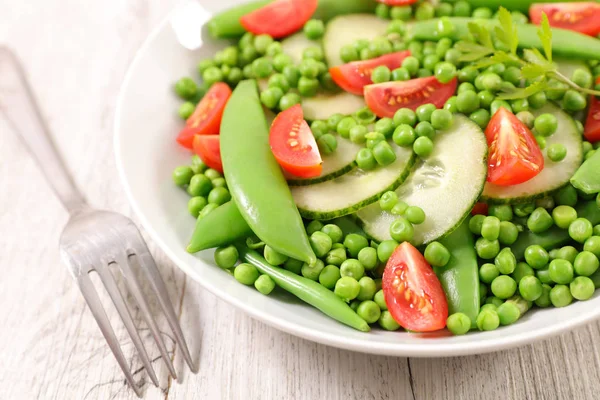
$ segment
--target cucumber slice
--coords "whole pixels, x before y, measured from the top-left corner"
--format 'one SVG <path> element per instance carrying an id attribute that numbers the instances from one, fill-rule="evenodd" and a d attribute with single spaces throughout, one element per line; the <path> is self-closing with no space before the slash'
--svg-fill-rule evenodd
<path id="1" fill-rule="evenodd" d="M 543 150 L 544 158 L 544 169 L 534 178 L 521 184 L 510 186 L 502 186 L 486 183 L 482 196 L 483 200 L 489 203 L 519 203 L 528 202 L 538 198 L 546 196 L 568 184 L 570 179 L 582 163 L 583 159 L 582 138 L 572 118 L 558 107 L 548 103 L 541 109 L 532 111 L 535 116 L 545 113 L 551 113 L 556 116 L 558 123 L 557 131 L 546 139 L 547 147 L 556 143 L 562 143 L 567 148 L 567 155 L 565 159 L 559 162 L 554 162 L 549 159 L 545 150 Z"/>
<path id="2" fill-rule="evenodd" d="M 468 214 L 478 199 L 484 186 L 487 175 L 487 144 L 485 136 L 479 127 L 466 117 L 456 114 L 452 128 L 437 134 L 433 154 L 424 161 L 420 162 L 416 170 L 396 192 L 401 200 L 411 205 L 420 207 L 425 211 L 426 221 L 422 224 L 414 226 L 415 230 L 413 244 L 418 245 L 428 243 L 450 233 L 456 229 Z M 377 240 L 381 241 L 391 239 L 389 231 L 390 224 L 398 217 L 380 209 L 379 204 L 374 204 L 357 212 L 358 218 L 362 221 L 365 232 Z"/>
<path id="3" fill-rule="evenodd" d="M 558 58 L 554 60 L 558 68 L 559 72 L 571 80 L 574 71 L 578 69 L 582 69 L 587 71 L 591 73 L 591 71 L 587 63 L 583 60 Z"/>
<path id="4" fill-rule="evenodd" d="M 347 92 L 340 92 L 333 94 L 319 94 L 314 97 L 306 97 L 302 99 L 302 106 L 304 113 L 305 119 L 313 121 L 316 120 L 324 120 L 335 114 L 350 115 L 363 108 L 367 105 L 366 104 L 363 97 L 354 95 Z"/>
<path id="5" fill-rule="evenodd" d="M 301 186 L 310 185 L 330 180 L 345 174 L 352 170 L 355 165 L 355 160 L 357 154 L 363 146 L 354 143 L 338 136 L 337 138 L 338 144 L 336 151 L 328 155 L 324 155 L 323 158 L 322 171 L 320 176 L 315 178 L 301 179 L 296 179 L 288 180 L 288 184 L 292 186 Z"/>
<path id="6" fill-rule="evenodd" d="M 308 39 L 303 32 L 300 32 L 288 37 L 281 41 L 282 48 L 282 52 L 290 56 L 295 64 L 299 64 L 303 58 L 303 53 L 306 48 L 310 47 L 321 46 L 321 43 L 317 41 L 313 41 Z"/>
<path id="7" fill-rule="evenodd" d="M 330 68 L 339 65 L 344 64 L 340 57 L 340 52 L 343 46 L 350 44 L 359 39 L 364 39 L 371 40 L 378 36 L 381 36 L 385 34 L 390 21 L 381 19 L 372 14 L 353 14 L 336 17 L 327 24 L 323 40 L 325 56 Z"/>
<path id="8" fill-rule="evenodd" d="M 388 166 L 367 172 L 357 168 L 346 174 L 332 180 L 307 186 L 298 186 L 290 188 L 294 199 L 302 216 L 309 219 L 327 220 L 350 214 L 377 201 L 381 195 L 387 191 L 396 189 L 408 176 L 416 158 L 412 150 L 392 145 L 397 157 L 396 161 Z"/>

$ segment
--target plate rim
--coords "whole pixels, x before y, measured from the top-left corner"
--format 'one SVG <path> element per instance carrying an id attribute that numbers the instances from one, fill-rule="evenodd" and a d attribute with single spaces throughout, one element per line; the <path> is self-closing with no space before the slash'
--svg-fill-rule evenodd
<path id="1" fill-rule="evenodd" d="M 448 357 L 483 354 L 514 348 L 542 340 L 571 330 L 600 318 L 600 308 L 596 315 L 584 313 L 566 323 L 556 323 L 515 335 L 485 339 L 476 342 L 454 343 L 450 344 L 429 342 L 424 339 L 425 346 L 403 343 L 394 344 L 345 338 L 337 335 L 316 331 L 298 324 L 282 320 L 247 304 L 229 295 L 203 280 L 198 278 L 196 273 L 184 261 L 179 258 L 161 238 L 159 233 L 152 226 L 148 217 L 144 214 L 129 185 L 121 155 L 122 151 L 120 144 L 122 111 L 125 94 L 143 55 L 163 30 L 169 27 L 169 23 L 178 6 L 175 6 L 151 31 L 137 50 L 127 69 L 125 76 L 120 86 L 116 103 L 113 125 L 113 148 L 117 171 L 128 201 L 134 213 L 149 236 L 167 256 L 180 270 L 218 298 L 239 309 L 249 316 L 281 331 L 314 342 L 337 348 L 370 354 L 404 357 L 420 357 L 425 358 Z M 196 261 L 211 267 L 211 265 L 201 260 Z"/>

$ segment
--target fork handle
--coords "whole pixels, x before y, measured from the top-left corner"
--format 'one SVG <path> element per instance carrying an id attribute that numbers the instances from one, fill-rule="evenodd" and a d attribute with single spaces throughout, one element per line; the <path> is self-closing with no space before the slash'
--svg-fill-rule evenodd
<path id="1" fill-rule="evenodd" d="M 8 48 L 0 47 L 0 110 L 6 117 L 11 126 L 24 142 L 34 156 L 41 170 L 66 209 L 72 214 L 86 206 L 85 199 L 75 185 L 71 176 L 67 171 L 66 167 L 53 142 L 48 128 L 42 116 L 24 72 L 17 58 Z"/>

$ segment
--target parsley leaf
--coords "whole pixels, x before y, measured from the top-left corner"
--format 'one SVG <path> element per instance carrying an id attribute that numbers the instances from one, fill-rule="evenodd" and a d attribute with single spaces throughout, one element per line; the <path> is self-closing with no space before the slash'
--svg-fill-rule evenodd
<path id="1" fill-rule="evenodd" d="M 540 28 L 537 32 L 543 47 L 546 57 L 549 62 L 552 62 L 552 31 L 551 31 L 547 15 L 543 11 L 542 15 L 542 19 Z"/>
<path id="2" fill-rule="evenodd" d="M 497 99 L 505 100 L 526 98 L 532 95 L 544 90 L 548 88 L 548 83 L 545 77 L 533 83 L 525 88 L 520 88 L 514 89 L 509 92 L 498 94 Z"/>
<path id="3" fill-rule="evenodd" d="M 500 27 L 496 27 L 495 32 L 498 39 L 503 43 L 504 43 L 511 53 L 516 54 L 518 43 L 518 35 L 516 27 L 513 23 L 511 15 L 509 11 L 505 7 L 500 7 L 498 14 L 498 18 L 500 23 Z"/>
<path id="4" fill-rule="evenodd" d="M 475 40 L 475 41 L 480 43 L 482 45 L 491 49 L 494 49 L 494 47 L 489 30 L 485 27 L 476 22 L 469 22 L 468 27 L 469 31 Z"/>

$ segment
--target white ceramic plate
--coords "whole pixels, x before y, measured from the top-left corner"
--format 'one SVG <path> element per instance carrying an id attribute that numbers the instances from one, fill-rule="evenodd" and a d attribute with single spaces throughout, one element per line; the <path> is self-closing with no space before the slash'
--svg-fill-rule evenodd
<path id="1" fill-rule="evenodd" d="M 593 300 L 575 303 L 566 308 L 541 310 L 529 313 L 516 324 L 490 332 L 473 332 L 465 336 L 416 335 L 403 332 L 386 332 L 376 329 L 369 333 L 361 333 L 336 322 L 285 293 L 265 296 L 254 289 L 240 284 L 230 275 L 213 264 L 211 251 L 191 256 L 184 249 L 194 227 L 194 219 L 189 215 L 186 207 L 188 195 L 172 183 L 171 172 L 176 166 L 189 163 L 190 154 L 175 143 L 175 137 L 182 124 L 176 113 L 180 101 L 173 95 L 172 84 L 181 76 L 196 76 L 196 64 L 203 58 L 213 55 L 216 49 L 226 44 L 210 40 L 201 26 L 209 19 L 211 13 L 241 3 L 234 0 L 206 1 L 199 3 L 191 1 L 179 7 L 152 33 L 141 48 L 128 72 L 119 97 L 115 125 L 115 148 L 117 164 L 128 197 L 144 227 L 178 267 L 208 290 L 257 319 L 286 332 L 317 342 L 337 347 L 369 353 L 402 356 L 433 357 L 474 354 L 495 351 L 529 343 L 575 327 L 598 317 L 600 313 L 600 299 L 596 296 Z"/>

